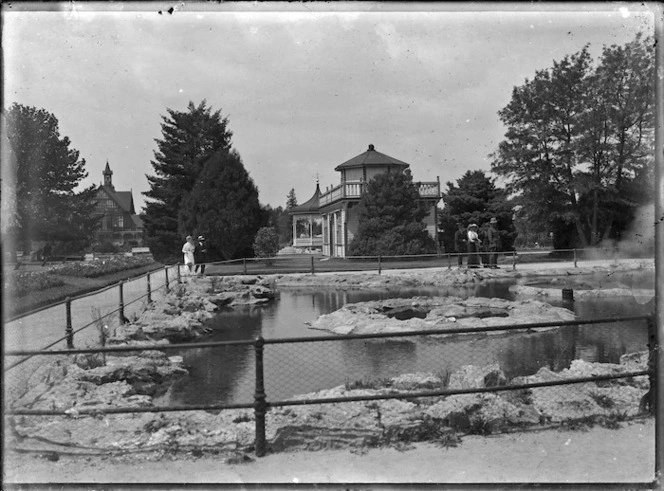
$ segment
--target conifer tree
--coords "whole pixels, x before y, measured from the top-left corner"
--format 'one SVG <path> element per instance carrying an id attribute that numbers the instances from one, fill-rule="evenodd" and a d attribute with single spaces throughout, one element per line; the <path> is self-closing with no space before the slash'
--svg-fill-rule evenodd
<path id="1" fill-rule="evenodd" d="M 349 245 L 349 256 L 377 255 L 403 255 L 433 253 L 436 249 L 435 242 L 428 233 L 423 222 L 427 211 L 421 202 L 417 187 L 413 183 L 411 174 L 407 171 L 402 173 L 395 172 L 379 174 L 367 183 L 367 188 L 358 205 L 358 215 L 359 223 L 357 233 Z"/>
<path id="2" fill-rule="evenodd" d="M 70 148 L 70 138 L 60 136 L 58 119 L 46 110 L 14 103 L 7 112 L 6 127 L 6 164 L 13 174 L 12 178 L 15 185 L 11 203 L 6 203 L 12 210 L 3 209 L 3 215 L 13 217 L 8 232 L 18 241 L 18 245 L 29 251 L 31 247 L 31 242 L 36 240 L 78 242 L 79 248 L 91 242 L 98 220 L 92 215 L 96 187 L 92 186 L 79 192 L 74 191 L 87 175 L 84 159 L 79 159 L 79 151 Z"/>
<path id="3" fill-rule="evenodd" d="M 261 225 L 263 214 L 258 197 L 258 190 L 246 170 L 238 153 L 234 150 L 219 150 L 205 163 L 191 191 L 185 193 L 177 216 L 179 236 L 204 234 L 207 240 L 209 260 L 226 260 L 253 256 L 253 245 L 257 232 Z"/>
<path id="4" fill-rule="evenodd" d="M 216 151 L 228 151 L 231 147 L 232 132 L 228 129 L 228 119 L 221 116 L 220 110 L 213 112 L 204 99 L 197 107 L 190 101 L 186 111 L 177 111 L 167 108 L 167 115 L 162 117 L 162 139 L 156 140 L 158 148 L 151 163 L 156 174 L 146 176 L 151 189 L 143 194 L 149 199 L 146 203 L 143 217 L 145 228 L 146 239 L 155 259 L 167 262 L 174 262 L 178 260 L 184 238 L 178 227 L 178 219 L 184 195 L 191 192 L 205 164 Z"/>
<path id="5" fill-rule="evenodd" d="M 496 187 L 494 181 L 481 170 L 469 170 L 455 183 L 447 182 L 447 191 L 443 192 L 444 209 L 440 212 L 438 225 L 447 251 L 454 251 L 454 234 L 457 229 L 457 224 L 462 223 L 465 227 L 474 222 L 479 226 L 490 221 L 493 216 L 498 220 L 498 226 L 501 236 L 502 250 L 511 250 L 517 234 L 513 224 L 512 215 L 512 205 L 509 201 L 505 190 Z"/>

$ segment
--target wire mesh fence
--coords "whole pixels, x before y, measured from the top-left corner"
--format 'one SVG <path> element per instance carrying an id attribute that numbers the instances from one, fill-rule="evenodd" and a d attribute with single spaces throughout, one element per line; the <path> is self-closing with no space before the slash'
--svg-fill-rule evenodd
<path id="1" fill-rule="evenodd" d="M 629 318 L 607 319 L 439 331 L 308 338 L 264 339 L 157 346 L 123 346 L 39 352 L 8 351 L 7 358 L 31 356 L 32 372 L 23 380 L 15 369 L 5 371 L 6 445 L 25 450 L 64 449 L 69 452 L 133 452 L 186 449 L 255 450 L 258 455 L 290 446 L 383 445 L 396 441 L 445 440 L 461 433 L 489 434 L 514 428 L 603 420 L 609 424 L 654 411 L 651 388 L 654 378 L 652 335 L 654 328 L 651 316 L 634 316 Z M 635 322 L 641 332 L 639 345 L 632 345 L 629 352 L 617 352 L 612 363 L 594 363 L 578 359 L 576 350 L 559 347 L 569 357 L 555 362 L 528 351 L 528 337 L 549 336 L 561 329 L 604 329 L 612 322 Z M 205 357 L 210 361 L 203 371 L 188 372 L 186 360 L 191 357 Z M 204 403 L 190 403 L 192 393 L 204 391 L 210 396 Z"/>

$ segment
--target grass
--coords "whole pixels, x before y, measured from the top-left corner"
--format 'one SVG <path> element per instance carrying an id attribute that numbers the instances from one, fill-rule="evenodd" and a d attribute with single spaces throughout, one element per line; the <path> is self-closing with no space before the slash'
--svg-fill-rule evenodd
<path id="1" fill-rule="evenodd" d="M 160 263 L 153 262 L 151 264 L 115 272 L 94 278 L 85 278 L 85 282 L 75 277 L 69 277 L 58 274 L 55 278 L 59 281 L 58 285 L 39 290 L 32 290 L 19 297 L 14 295 L 11 288 L 5 287 L 5 293 L 8 300 L 3 305 L 7 318 L 23 314 L 49 305 L 61 303 L 68 297 L 74 297 L 95 291 L 123 280 L 129 279 L 163 267 Z"/>

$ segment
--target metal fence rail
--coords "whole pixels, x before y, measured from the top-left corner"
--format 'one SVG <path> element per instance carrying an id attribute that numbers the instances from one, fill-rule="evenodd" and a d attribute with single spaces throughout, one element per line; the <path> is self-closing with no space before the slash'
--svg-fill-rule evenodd
<path id="1" fill-rule="evenodd" d="M 306 273 L 368 271 L 376 271 L 380 274 L 383 269 L 430 268 L 452 268 L 458 266 L 459 257 L 465 263 L 469 253 L 450 252 L 433 254 L 389 256 L 350 256 L 342 258 L 305 254 L 296 254 L 263 258 L 247 258 L 214 262 L 208 263 L 207 274 L 232 275 Z M 636 258 L 626 255 L 614 248 L 595 248 L 591 249 L 575 249 L 504 251 L 497 253 L 497 262 L 500 267 L 517 270 L 519 265 L 526 262 L 549 262 L 577 268 L 584 263 L 597 259 L 610 260 L 617 264 L 621 261 L 636 259 L 646 260 L 652 258 Z M 481 258 L 489 253 L 478 252 Z M 482 262 L 487 262 L 486 257 Z"/>
<path id="2" fill-rule="evenodd" d="M 156 423 L 148 414 L 202 411 L 208 412 L 253 409 L 254 446 L 257 457 L 264 455 L 270 446 L 266 434 L 266 418 L 271 408 L 313 405 L 424 398 L 438 400 L 457 395 L 531 391 L 539 397 L 554 400 L 566 400 L 565 387 L 596 383 L 599 390 L 612 382 L 624 384 L 632 383 L 635 377 L 648 377 L 650 389 L 643 395 L 652 414 L 656 413 L 653 389 L 656 385 L 654 365 L 654 319 L 649 315 L 563 322 L 546 322 L 478 328 L 394 333 L 283 339 L 264 339 L 260 336 L 253 340 L 177 344 L 152 346 L 118 346 L 102 348 L 95 347 L 44 351 L 12 350 L 5 353 L 6 357 L 37 357 L 45 367 L 51 359 L 60 359 L 72 364 L 78 356 L 89 354 L 126 356 L 139 352 L 159 350 L 165 352 L 210 349 L 243 349 L 253 347 L 254 382 L 238 396 L 238 400 L 207 404 L 144 405 L 140 407 L 88 407 L 79 404 L 72 417 L 72 408 L 55 410 L 31 407 L 29 401 L 22 400 L 26 393 L 6 386 L 6 422 L 14 433 L 20 433 L 33 424 L 48 421 L 39 437 L 57 443 L 60 435 L 48 435 L 51 422 L 77 420 L 68 432 L 79 431 L 93 442 L 104 439 L 97 432 L 108 431 L 108 425 L 131 425 L 126 429 L 127 435 L 138 435 L 143 427 L 154 430 Z M 324 371 L 335 371 L 324 363 L 325 354 L 332 349 L 346 349 L 351 359 L 358 356 L 355 348 L 372 350 L 372 343 L 383 343 L 388 340 L 424 340 L 427 353 L 419 354 L 417 371 L 438 372 L 450 358 L 448 348 L 450 336 L 487 334 L 502 330 L 504 335 L 516 332 L 543 335 L 549 331 L 532 332 L 534 329 L 576 327 L 602 328 L 608 323 L 634 322 L 645 321 L 648 330 L 642 348 L 650 354 L 648 368 L 587 376 L 566 376 L 551 380 L 524 383 L 519 377 L 510 376 L 501 383 L 472 387 L 450 387 L 447 380 L 438 386 L 407 390 L 389 390 L 385 393 L 322 397 L 281 397 L 285 388 L 294 394 L 310 393 L 331 387 L 329 378 L 316 379 Z M 314 373 L 302 368 L 313 366 L 304 358 L 311 358 L 322 365 L 321 372 Z M 135 414 L 138 419 L 130 423 L 112 418 L 122 414 Z M 458 353 L 457 365 L 465 364 L 468 353 Z M 495 346 L 498 339 L 487 335 L 487 346 Z M 396 364 L 395 373 L 408 373 L 407 369 Z M 114 446 L 105 450 L 119 450 Z M 343 382 L 343 373 L 337 380 Z M 16 430 L 17 425 L 24 429 Z"/>

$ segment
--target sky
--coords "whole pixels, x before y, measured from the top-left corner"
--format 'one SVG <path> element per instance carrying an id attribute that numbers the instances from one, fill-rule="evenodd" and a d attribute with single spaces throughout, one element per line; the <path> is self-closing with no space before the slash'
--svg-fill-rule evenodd
<path id="1" fill-rule="evenodd" d="M 61 137 L 66 135 L 85 161 L 88 175 L 81 185 L 101 184 L 103 170 L 108 160 L 116 191 L 132 190 L 137 211 L 141 212 L 149 186 L 146 175 L 154 175 L 152 164 L 166 110 L 185 111 L 190 101 L 197 105 L 203 100 L 229 120 L 232 142 L 257 187 L 261 205 L 285 206 L 288 193 L 293 188 L 300 204 L 312 197 L 318 178 L 322 191 L 341 182 L 336 166 L 374 146 L 376 150 L 408 163 L 415 181 L 456 182 L 468 169 L 490 171 L 491 155 L 506 132 L 497 112 L 509 103 L 513 89 L 542 69 L 590 44 L 590 52 L 597 60 L 604 45 L 628 43 L 639 32 L 654 33 L 654 13 L 638 3 L 578 3 L 541 5 L 496 3 L 296 3 L 260 2 L 232 3 L 114 2 L 101 4 L 75 2 L 56 4 L 2 4 L 3 109 L 15 103 L 46 109 L 58 118 Z"/>

